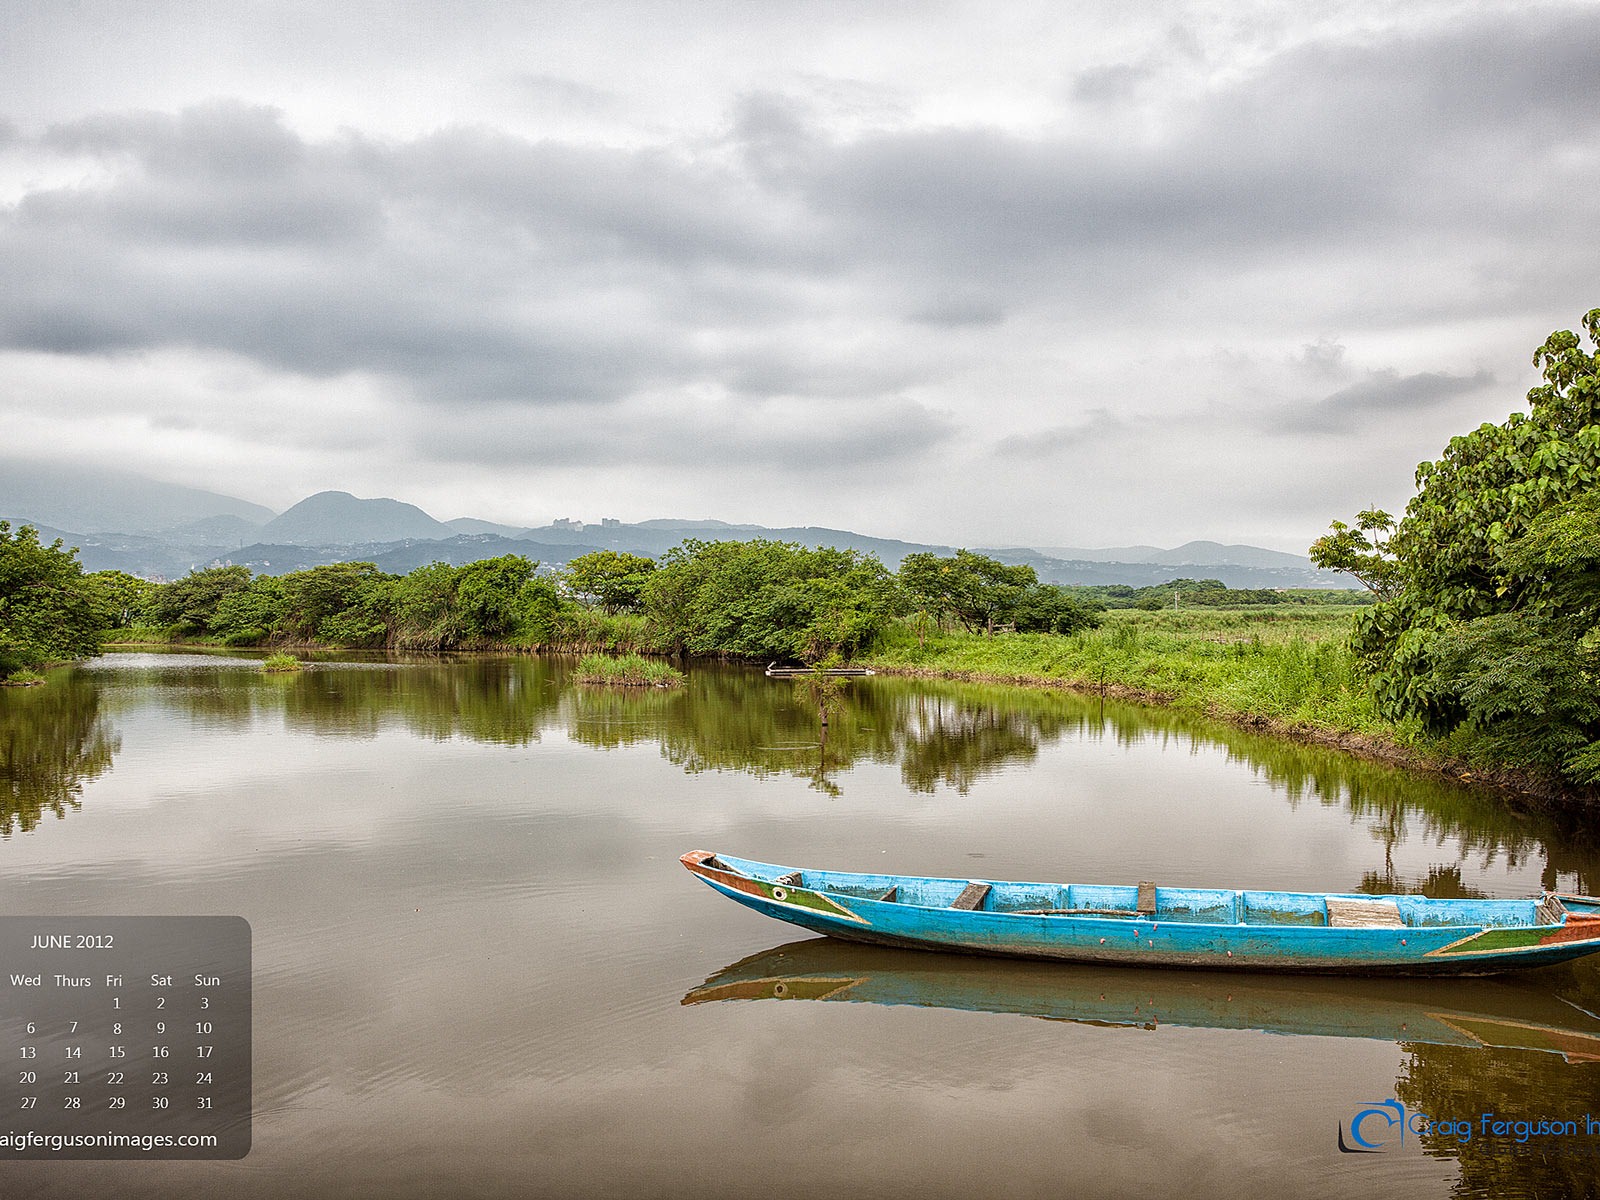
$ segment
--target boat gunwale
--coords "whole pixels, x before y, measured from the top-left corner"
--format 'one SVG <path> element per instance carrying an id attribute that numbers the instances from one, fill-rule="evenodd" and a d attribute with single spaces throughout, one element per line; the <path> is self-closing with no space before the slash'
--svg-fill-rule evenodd
<path id="1" fill-rule="evenodd" d="M 916 904 L 899 900 L 886 900 L 797 883 L 782 883 L 782 877 L 809 869 L 735 858 L 735 861 L 775 871 L 773 879 L 734 868 L 720 853 L 697 851 L 682 856 L 683 864 L 693 872 L 716 871 L 770 886 L 792 888 L 853 906 L 870 905 L 905 911 L 1046 920 L 1105 921 L 1120 925 L 1139 921 L 1155 926 L 1164 920 L 1187 929 L 1245 930 L 1254 929 L 1276 931 L 1293 928 L 1312 933 L 1391 932 L 1396 930 L 1484 932 L 1499 929 L 1551 932 L 1569 928 L 1565 915 L 1560 923 L 1490 924 L 1483 922 L 1420 925 L 1344 926 L 1252 921 L 1217 922 L 1192 920 L 1173 914 L 1129 912 L 1126 916 L 1086 910 L 1033 911 L 993 909 L 958 910 L 949 905 Z M 985 884 L 990 887 L 1067 888 L 1074 886 L 1128 887 L 1133 885 L 1077 885 L 1036 881 L 1012 881 L 810 869 L 821 873 L 890 881 L 895 888 L 904 882 L 954 885 Z M 1289 892 L 1276 889 L 1176 888 L 1180 891 L 1232 892 L 1241 902 L 1247 893 L 1311 901 L 1342 900 L 1455 900 L 1411 895 L 1322 892 Z M 1464 903 L 1518 905 L 1537 904 L 1538 898 L 1462 898 Z M 1488 950 L 1467 953 L 1480 954 L 1501 953 L 1505 951 Z M 773 897 L 768 902 L 784 905 L 785 899 Z M 691 858 L 702 853 L 707 857 L 691 864 Z M 1560 896 L 1582 902 L 1586 897 Z M 1600 941 L 1600 922 L 1593 937 Z"/>

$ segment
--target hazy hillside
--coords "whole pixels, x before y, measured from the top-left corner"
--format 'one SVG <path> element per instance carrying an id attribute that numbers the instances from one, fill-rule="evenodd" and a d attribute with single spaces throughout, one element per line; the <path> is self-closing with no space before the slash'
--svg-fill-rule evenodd
<path id="1" fill-rule="evenodd" d="M 14 459 L 0 459 L 0 518 L 89 533 L 156 534 L 185 524 L 225 515 L 259 526 L 274 518 L 270 509 L 243 500 L 199 489 L 168 484 L 123 471 L 94 469 Z"/>
<path id="2" fill-rule="evenodd" d="M 1168 550 L 1147 546 L 1119 547 L 1100 549 L 1065 547 L 1034 547 L 1039 554 L 1058 560 L 1085 562 L 1115 562 L 1137 564 L 1147 563 L 1180 566 L 1212 564 L 1267 568 L 1310 569 L 1309 559 L 1300 555 L 1248 545 L 1226 545 L 1210 541 L 1192 541 Z"/>
<path id="3" fill-rule="evenodd" d="M 127 473 L 0 462 L 0 518 L 42 526 L 47 539 L 57 536 L 79 548 L 85 570 L 113 568 L 148 577 L 177 578 L 196 568 L 232 563 L 276 575 L 336 561 L 372 561 L 388 572 L 403 573 L 435 560 L 459 564 L 506 554 L 519 554 L 551 567 L 598 548 L 659 556 L 687 539 L 717 540 L 762 538 L 851 549 L 875 555 L 893 570 L 913 552 L 953 553 L 952 546 L 914 543 L 824 527 L 768 527 L 706 519 L 660 518 L 637 523 L 561 521 L 530 529 L 467 517 L 441 522 L 414 505 L 390 498 L 366 499 L 328 490 L 306 498 L 275 518 L 268 509 L 233 497 L 161 483 Z M 1157 585 L 1179 576 L 1219 579 L 1233 588 L 1350 587 L 1351 579 L 1316 571 L 1306 558 L 1260 547 L 1195 541 L 1167 550 L 1147 545 L 1099 549 L 1014 547 L 982 550 L 1006 562 L 1032 565 L 1044 583 Z"/>
<path id="4" fill-rule="evenodd" d="M 454 536 L 457 531 L 431 517 L 416 506 L 391 499 L 361 499 L 342 491 L 323 491 L 303 500 L 266 524 L 259 532 L 259 540 L 266 543 L 308 546 L 352 545 L 391 542 L 407 539 L 442 539 Z"/>

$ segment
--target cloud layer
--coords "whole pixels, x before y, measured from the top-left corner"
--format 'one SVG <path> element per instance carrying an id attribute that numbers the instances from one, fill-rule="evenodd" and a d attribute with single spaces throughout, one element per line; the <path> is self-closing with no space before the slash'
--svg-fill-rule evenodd
<path id="1" fill-rule="evenodd" d="M 685 9 L 673 35 L 682 63 L 651 60 L 625 36 L 609 61 L 579 10 L 550 9 L 546 60 L 490 9 L 462 10 L 486 51 L 460 84 L 460 36 L 419 37 L 421 14 L 395 20 L 339 93 L 290 54 L 239 62 L 240 26 L 203 20 L 196 96 L 172 78 L 66 71 L 74 34 L 33 13 L 24 31 L 71 80 L 45 108 L 19 95 L 39 60 L 13 62 L 19 82 L 0 113 L 0 406 L 22 452 L 96 456 L 281 506 L 322 485 L 400 497 L 436 510 L 532 522 L 564 511 L 842 524 L 929 540 L 1047 544 L 1254 538 L 1293 547 L 1354 506 L 1402 503 L 1412 467 L 1451 434 L 1518 405 L 1532 345 L 1597 302 L 1592 196 L 1600 193 L 1600 9 L 1556 4 L 1511 14 L 1489 4 L 1417 9 L 1404 25 L 1355 5 L 1307 13 L 1301 25 L 1184 5 L 1082 31 L 1041 9 L 980 35 L 973 8 L 941 9 L 919 58 L 901 40 L 907 15 L 798 4 L 769 11 Z M 1009 33 L 1018 51 L 1011 77 L 960 43 Z M 364 84 L 404 82 L 391 114 L 375 108 Z M 215 72 L 231 60 L 236 89 L 216 89 Z M 604 10 L 654 26 L 644 8 Z M 330 37 L 356 37 L 330 9 Z"/>

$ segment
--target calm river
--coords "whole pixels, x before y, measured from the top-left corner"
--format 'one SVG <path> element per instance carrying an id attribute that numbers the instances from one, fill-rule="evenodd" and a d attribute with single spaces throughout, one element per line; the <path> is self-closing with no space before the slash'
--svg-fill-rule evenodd
<path id="1" fill-rule="evenodd" d="M 0 914 L 234 914 L 250 922 L 254 955 L 254 1126 L 247 1158 L 208 1162 L 0 1161 L 0 1196 L 165 1196 L 1063 1197 L 1549 1196 L 1589 1194 L 1600 1171 L 1600 967 L 1562 967 L 1507 982 L 1328 981 L 1040 966 L 839 946 L 740 909 L 689 877 L 676 858 L 696 847 L 798 865 L 989 878 L 1520 896 L 1545 886 L 1600 891 L 1600 852 L 1539 820 L 1511 818 L 1468 788 L 1144 709 L 1062 694 L 878 678 L 851 683 L 820 743 L 815 706 L 793 684 L 741 669 L 695 668 L 679 692 L 617 693 L 572 686 L 560 660 L 322 661 L 295 677 L 263 676 L 255 659 L 229 655 L 120 653 L 52 674 L 47 687 L 0 690 Z M 1380 1130 L 1376 1153 L 1342 1153 L 1337 1141 L 1358 1113 L 1390 1099 L 1410 1117 L 1468 1123 L 1468 1135 Z M 1592 1136 L 1483 1133 L 1482 1114 L 1531 1122 L 1597 1119 Z"/>

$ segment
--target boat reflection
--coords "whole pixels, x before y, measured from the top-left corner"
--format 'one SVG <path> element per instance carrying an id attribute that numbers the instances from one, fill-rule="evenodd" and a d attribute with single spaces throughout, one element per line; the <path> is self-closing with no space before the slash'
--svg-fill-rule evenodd
<path id="1" fill-rule="evenodd" d="M 1015 1014 L 1090 1025 L 1156 1030 L 1162 1026 L 1260 1031 L 1293 1035 L 1364 1038 L 1402 1043 L 1527 1050 L 1561 1055 L 1567 1062 L 1600 1062 L 1600 1020 L 1537 983 L 1496 979 L 1396 980 L 1301 977 L 1243 977 L 1239 975 L 1091 967 L 968 958 L 865 946 L 819 937 L 793 942 L 746 958 L 717 972 L 683 998 L 684 1005 L 733 1000 L 828 1000 Z"/>

